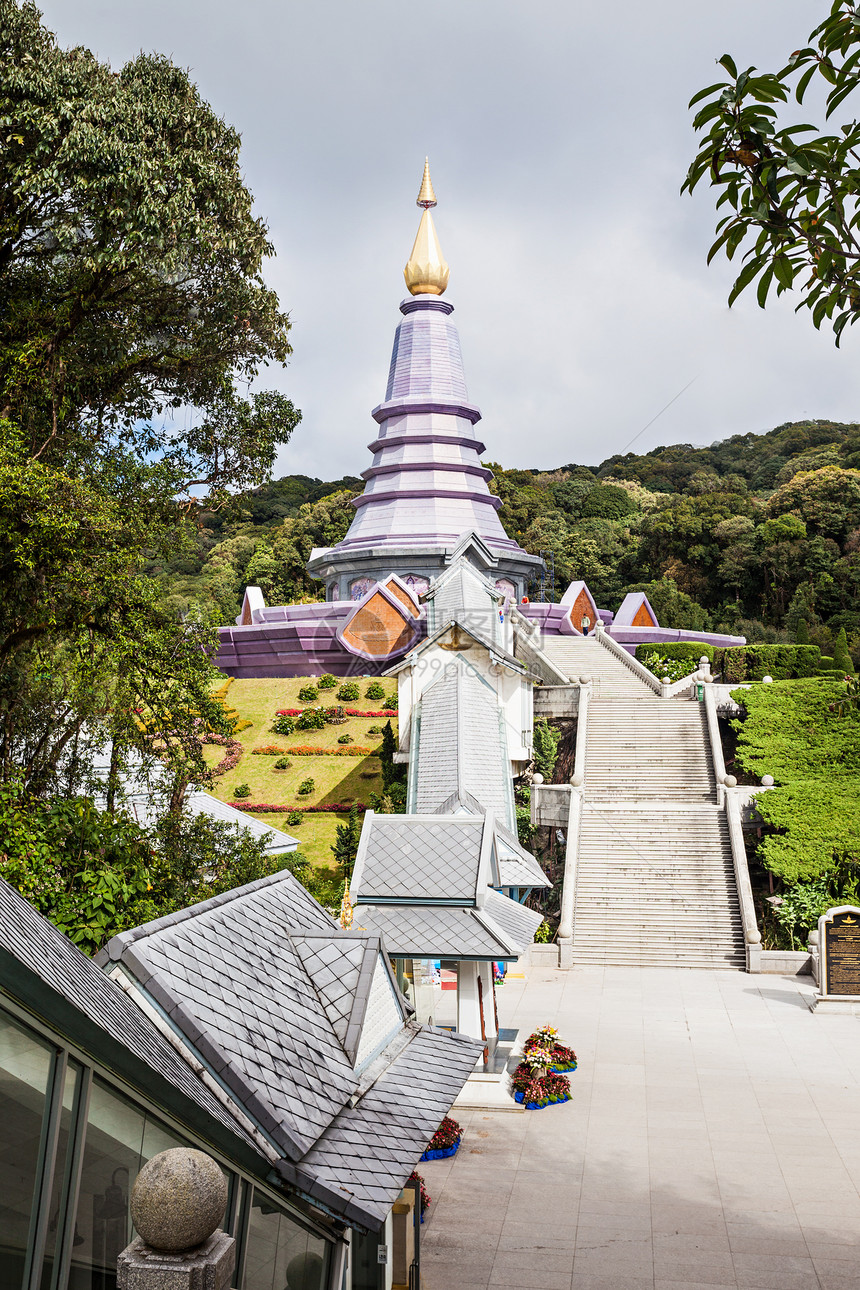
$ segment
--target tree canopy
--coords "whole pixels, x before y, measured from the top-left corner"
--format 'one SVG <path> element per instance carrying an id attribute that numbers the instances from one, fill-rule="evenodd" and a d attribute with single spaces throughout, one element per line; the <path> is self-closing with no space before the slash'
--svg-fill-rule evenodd
<path id="1" fill-rule="evenodd" d="M 693 126 L 703 137 L 682 189 L 692 193 L 704 177 L 720 190 L 716 208 L 728 211 L 717 222 L 717 238 L 709 251 L 709 263 L 720 250 L 730 259 L 744 246 L 743 265 L 730 292 L 729 305 L 749 286 L 756 282 L 758 304 L 764 307 L 772 287 L 778 295 L 793 289 L 801 295 L 798 308 L 809 307 L 816 329 L 827 319 L 838 343 L 845 326 L 860 317 L 860 124 L 853 116 L 834 129 L 830 121 L 839 110 L 848 111 L 850 98 L 860 84 L 860 7 L 848 0 L 834 0 L 826 17 L 777 72 L 762 72 L 752 66 L 741 70 L 729 53 L 717 60 L 729 77 L 699 91 L 689 103 L 697 108 Z M 798 104 L 823 83 L 824 93 L 818 124 L 795 121 L 787 106 L 792 95 Z"/>

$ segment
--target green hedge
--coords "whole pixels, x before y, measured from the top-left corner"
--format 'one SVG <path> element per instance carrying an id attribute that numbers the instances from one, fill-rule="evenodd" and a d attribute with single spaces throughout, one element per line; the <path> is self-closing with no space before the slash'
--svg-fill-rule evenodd
<path id="1" fill-rule="evenodd" d="M 679 641 L 677 642 L 665 642 L 644 643 L 637 646 L 635 656 L 641 663 L 645 655 L 656 652 L 663 658 L 678 661 L 690 661 L 697 664 L 702 657 L 707 657 L 709 662 L 713 662 L 714 654 L 714 647 L 701 642 Z"/>
<path id="2" fill-rule="evenodd" d="M 714 651 L 713 664 L 714 671 L 724 682 L 731 683 L 762 679 L 766 674 L 777 680 L 805 678 L 815 676 L 821 667 L 821 658 L 817 646 L 786 644 L 771 645 L 758 644 L 734 647 L 719 648 Z"/>

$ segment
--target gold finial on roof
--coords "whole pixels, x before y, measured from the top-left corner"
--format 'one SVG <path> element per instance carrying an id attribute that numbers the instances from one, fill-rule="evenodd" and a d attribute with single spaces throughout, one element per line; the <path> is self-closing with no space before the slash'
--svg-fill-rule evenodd
<path id="1" fill-rule="evenodd" d="M 429 158 L 425 158 L 425 164 L 422 181 L 416 204 L 420 207 L 428 209 L 437 205 L 437 201 L 430 176 L 429 163 Z"/>
<path id="2" fill-rule="evenodd" d="M 449 267 L 443 257 L 430 210 L 437 203 L 429 171 L 429 161 L 425 159 L 425 167 L 417 204 L 424 209 L 411 254 L 404 271 L 406 284 L 411 294 L 425 294 L 441 295 L 447 287 L 449 276 Z"/>

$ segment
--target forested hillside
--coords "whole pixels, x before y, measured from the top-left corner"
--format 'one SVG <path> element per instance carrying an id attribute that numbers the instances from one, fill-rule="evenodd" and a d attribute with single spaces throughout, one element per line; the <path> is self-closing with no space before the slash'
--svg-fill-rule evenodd
<path id="1" fill-rule="evenodd" d="M 860 426 L 818 420 L 789 423 L 762 435 L 733 436 L 705 448 L 683 444 L 612 457 L 594 467 L 570 463 L 552 471 L 506 470 L 494 462 L 492 490 L 503 499 L 502 519 L 508 532 L 530 551 L 553 554 L 556 584 L 547 597 L 558 598 L 572 578 L 585 577 L 601 605 L 615 609 L 625 591 L 645 586 L 664 625 L 731 630 L 755 640 L 793 639 L 801 619 L 806 621 L 812 641 L 830 654 L 833 637 L 844 625 L 852 652 L 860 651 Z M 254 491 L 221 512 L 200 514 L 198 551 L 162 568 L 166 596 L 180 613 L 199 607 L 210 621 L 230 622 L 238 612 L 245 585 L 260 585 L 270 603 L 319 598 L 319 584 L 307 577 L 303 568 L 313 546 L 333 544 L 345 534 L 354 513 L 349 500 L 361 491 L 362 480 L 350 476 L 331 482 L 289 475 Z"/>

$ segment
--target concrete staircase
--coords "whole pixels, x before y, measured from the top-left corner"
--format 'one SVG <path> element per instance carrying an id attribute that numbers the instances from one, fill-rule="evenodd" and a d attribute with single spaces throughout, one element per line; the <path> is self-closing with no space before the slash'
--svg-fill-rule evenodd
<path id="1" fill-rule="evenodd" d="M 598 638 L 555 637 L 545 639 L 543 649 L 570 678 L 588 677 L 593 681 L 588 713 L 584 798 L 578 849 L 573 948 L 574 963 L 743 968 L 745 961 L 743 935 L 726 817 L 716 804 L 716 789 L 702 705 L 685 699 L 663 700 Z"/>

